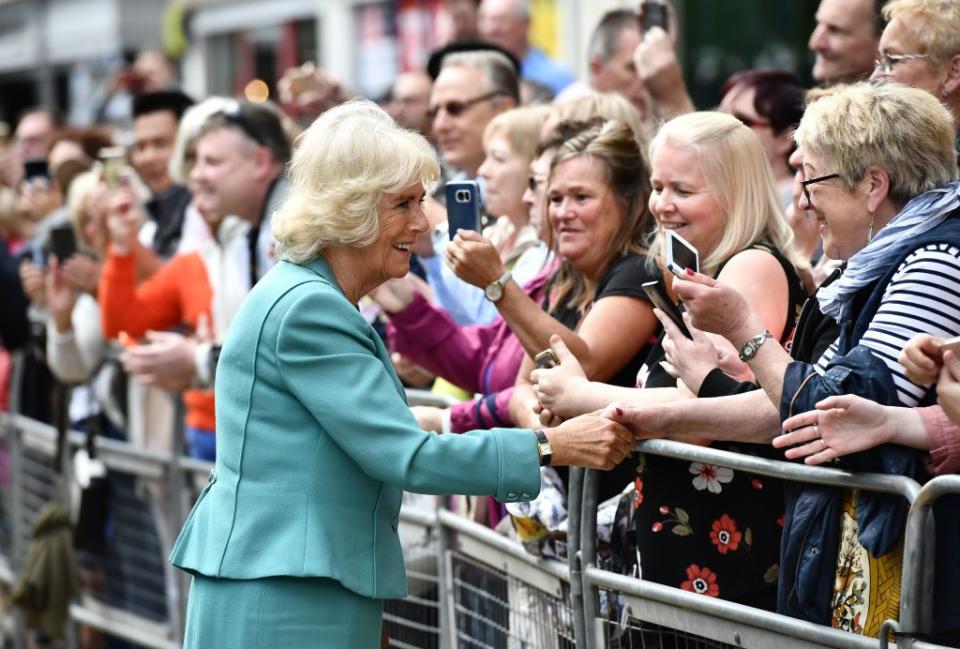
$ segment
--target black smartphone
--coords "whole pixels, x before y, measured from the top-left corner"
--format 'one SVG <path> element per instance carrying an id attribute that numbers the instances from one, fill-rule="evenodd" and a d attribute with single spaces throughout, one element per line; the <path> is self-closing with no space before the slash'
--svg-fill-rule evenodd
<path id="1" fill-rule="evenodd" d="M 549 348 L 548 348 L 536 354 L 534 361 L 537 368 L 544 369 L 550 369 L 559 365 L 560 361 L 554 352 Z"/>
<path id="2" fill-rule="evenodd" d="M 654 306 L 665 313 L 687 338 L 693 338 L 683 320 L 681 307 L 671 300 L 664 283 L 662 279 L 641 284 L 642 288 Z"/>
<path id="3" fill-rule="evenodd" d="M 61 264 L 67 260 L 77 252 L 77 243 L 74 228 L 70 225 L 61 225 L 51 229 L 49 233 L 49 245 L 50 251 L 57 259 Z"/>
<path id="4" fill-rule="evenodd" d="M 665 32 L 668 31 L 668 9 L 666 3 L 662 0 L 648 0 L 641 5 L 642 13 L 642 21 L 641 28 L 644 33 L 654 27 L 661 27 Z"/>
<path id="5" fill-rule="evenodd" d="M 40 159 L 42 160 L 29 160 L 24 163 L 24 178 L 26 181 L 30 181 L 36 178 L 49 179 L 49 167 L 46 160 Z"/>
<path id="6" fill-rule="evenodd" d="M 480 196 L 479 187 L 476 181 L 450 181 L 445 188 L 449 238 L 453 239 L 458 229 L 480 231 Z"/>

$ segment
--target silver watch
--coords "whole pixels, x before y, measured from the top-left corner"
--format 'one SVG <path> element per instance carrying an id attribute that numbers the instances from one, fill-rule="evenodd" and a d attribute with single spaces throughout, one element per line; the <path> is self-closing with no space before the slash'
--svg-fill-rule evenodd
<path id="1" fill-rule="evenodd" d="M 497 280 L 487 285 L 484 289 L 484 296 L 490 301 L 495 303 L 502 298 L 505 285 L 512 277 L 512 273 L 508 270 Z"/>
<path id="2" fill-rule="evenodd" d="M 756 354 L 760 348 L 767 339 L 773 338 L 772 333 L 768 330 L 764 330 L 763 332 L 745 342 L 741 347 L 739 351 L 739 359 L 744 362 L 750 361 Z"/>

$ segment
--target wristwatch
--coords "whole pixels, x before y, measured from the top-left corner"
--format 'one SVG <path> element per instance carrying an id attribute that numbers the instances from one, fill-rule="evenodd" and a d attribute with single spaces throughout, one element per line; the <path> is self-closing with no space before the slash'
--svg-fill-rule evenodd
<path id="1" fill-rule="evenodd" d="M 764 342 L 768 339 L 773 338 L 772 333 L 768 330 L 764 330 L 763 332 L 745 342 L 739 350 L 739 359 L 744 362 L 750 361 L 756 354 Z"/>
<path id="2" fill-rule="evenodd" d="M 487 285 L 484 289 L 484 296 L 490 301 L 495 303 L 501 299 L 503 295 L 503 291 L 506 284 L 512 277 L 512 273 L 508 270 L 497 280 Z"/>
<path id="3" fill-rule="evenodd" d="M 537 439 L 537 448 L 541 467 L 550 466 L 552 459 L 552 447 L 542 428 L 534 431 Z"/>

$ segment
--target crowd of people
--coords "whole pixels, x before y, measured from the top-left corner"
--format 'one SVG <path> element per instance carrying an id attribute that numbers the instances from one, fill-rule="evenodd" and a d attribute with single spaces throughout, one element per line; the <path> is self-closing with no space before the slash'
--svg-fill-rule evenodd
<path id="1" fill-rule="evenodd" d="M 587 79 L 579 80 L 529 42 L 530 12 L 523 0 L 450 1 L 458 37 L 432 55 L 426 69 L 405 71 L 378 102 L 359 98 L 312 63 L 286 72 L 276 104 L 213 96 L 197 102 L 176 87 L 172 68 L 100 113 L 106 121 L 93 127 L 65 126 L 43 108 L 23 113 L 0 163 L 0 401 L 42 421 L 65 409 L 72 425 L 163 452 L 178 447 L 217 466 L 173 549 L 172 562 L 194 575 L 185 646 L 238 646 L 265 633 L 295 647 L 332 628 L 343 647 L 376 644 L 383 599 L 405 593 L 396 519 L 403 491 L 449 495 L 452 510 L 515 538 L 542 556 L 561 556 L 569 466 L 599 467 L 601 504 L 613 522 L 601 533 L 601 557 L 610 570 L 869 636 L 899 614 L 906 504 L 894 496 L 770 479 L 728 468 L 631 452 L 637 439 L 665 438 L 754 456 L 926 479 L 960 470 L 960 2 L 953 0 L 821 0 L 811 38 L 814 89 L 786 70 L 750 69 L 731 75 L 710 110 L 695 109 L 675 49 L 677 18 L 645 31 L 634 10 L 611 10 L 596 26 L 588 48 Z M 947 497 L 936 504 L 936 566 L 932 640 L 960 643 L 960 612 L 949 592 L 960 578 L 958 502 Z M 448 227 L 445 184 L 473 180 L 483 195 L 483 222 L 477 230 Z M 696 247 L 700 267 L 670 272 L 662 250 L 669 231 Z M 405 405 L 402 387 L 434 390 L 459 401 L 449 408 Z M 680 306 L 682 323 L 650 301 L 651 284 Z M 182 394 L 186 421 L 174 427 L 170 391 Z"/>

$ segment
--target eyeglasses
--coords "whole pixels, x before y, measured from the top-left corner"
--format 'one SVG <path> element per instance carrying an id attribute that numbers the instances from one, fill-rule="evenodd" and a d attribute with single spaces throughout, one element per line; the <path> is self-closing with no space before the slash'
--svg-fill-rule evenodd
<path id="1" fill-rule="evenodd" d="M 803 192 L 807 202 L 808 206 L 812 207 L 813 205 L 811 196 L 809 192 L 808 186 L 812 184 L 818 183 L 840 177 L 838 173 L 833 173 L 813 178 L 804 180 L 800 182 Z"/>
<path id="2" fill-rule="evenodd" d="M 450 117 L 457 117 L 476 104 L 486 101 L 498 96 L 502 96 L 504 93 L 500 91 L 493 91 L 471 99 L 462 101 L 455 100 L 440 104 L 430 107 L 427 113 L 428 119 L 433 120 L 437 117 L 441 109 L 445 110 Z"/>
<path id="3" fill-rule="evenodd" d="M 772 126 L 771 122 L 758 117 L 759 118 L 754 118 L 735 112 L 731 115 L 749 128 L 759 128 Z"/>
<path id="4" fill-rule="evenodd" d="M 909 60 L 924 59 L 931 58 L 927 54 L 901 54 L 881 53 L 880 58 L 874 61 L 875 68 L 879 68 L 884 74 L 892 74 L 894 66 Z"/>

